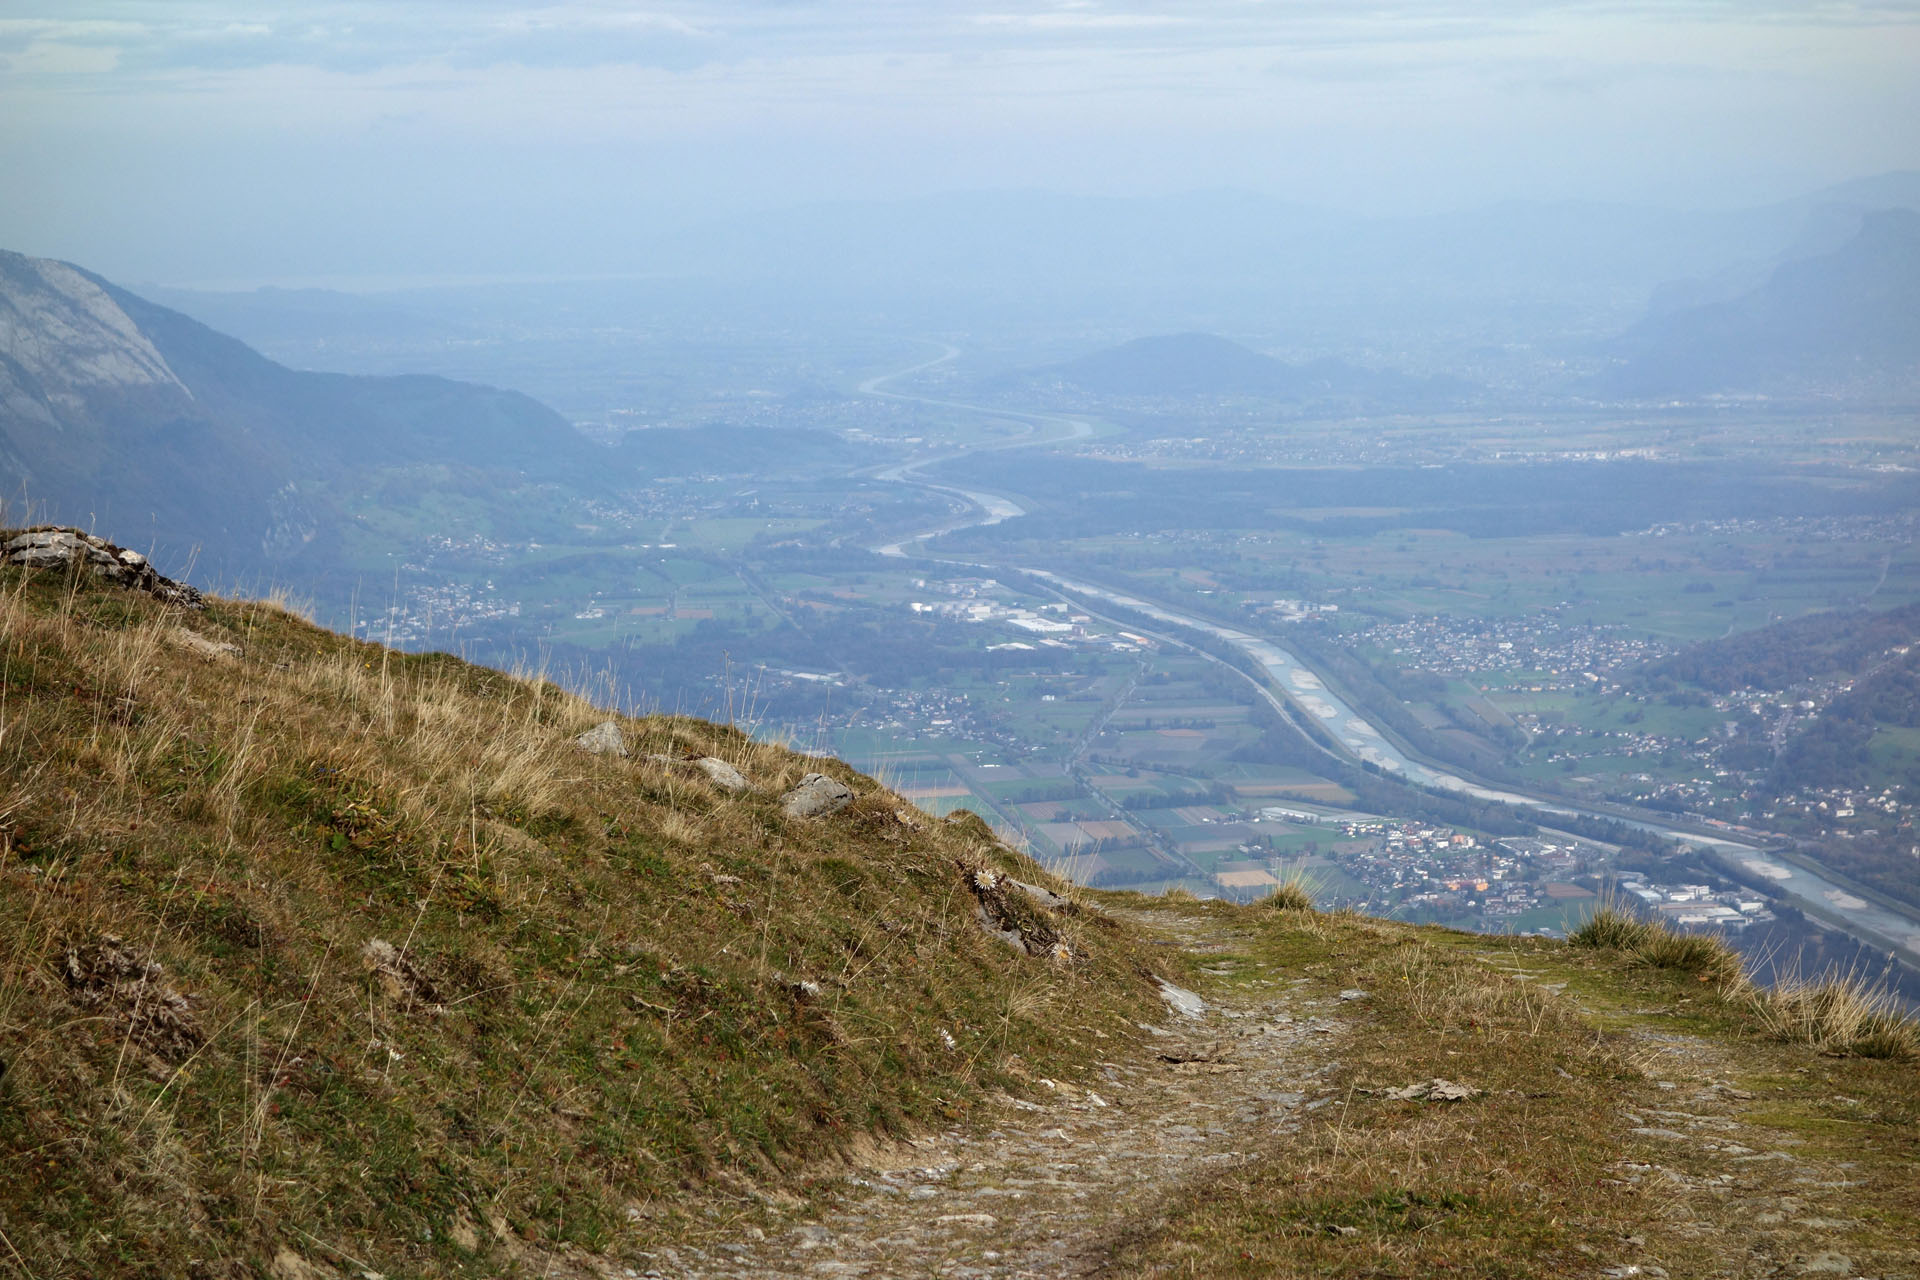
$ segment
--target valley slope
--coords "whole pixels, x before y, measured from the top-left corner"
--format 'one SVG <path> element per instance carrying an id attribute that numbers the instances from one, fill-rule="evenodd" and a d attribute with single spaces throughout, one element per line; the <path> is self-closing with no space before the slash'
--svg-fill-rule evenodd
<path id="1" fill-rule="evenodd" d="M 294 561 L 323 565 L 358 489 L 401 475 L 497 509 L 529 487 L 552 482 L 590 491 L 600 483 L 602 453 L 558 416 L 522 394 L 424 376 L 358 377 L 290 370 L 176 312 L 156 306 L 70 264 L 0 252 L 0 488 L 19 515 L 101 525 L 179 561 L 199 550 L 202 565 L 220 574 L 253 574 Z"/>

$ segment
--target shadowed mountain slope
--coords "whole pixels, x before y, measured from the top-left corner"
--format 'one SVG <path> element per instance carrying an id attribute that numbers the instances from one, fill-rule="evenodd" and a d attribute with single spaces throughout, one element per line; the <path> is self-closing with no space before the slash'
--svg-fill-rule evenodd
<path id="1" fill-rule="evenodd" d="M 496 474 L 511 483 L 550 481 L 592 487 L 601 453 L 550 410 L 521 394 L 430 377 L 362 377 L 293 371 L 177 312 L 159 307 L 69 264 L 0 252 L 0 492 L 38 516 L 111 526 L 123 537 L 180 556 L 196 545 L 206 548 L 215 568 L 242 569 L 287 558 L 340 519 L 341 503 L 355 484 L 384 469 L 434 467 Z"/>
<path id="2" fill-rule="evenodd" d="M 1888 210 L 1865 217 L 1857 234 L 1834 251 L 1782 264 L 1761 287 L 1733 300 L 1651 316 L 1620 337 L 1614 346 L 1621 363 L 1599 380 L 1606 394 L 1637 396 L 1761 393 L 1834 393 L 1905 397 L 1920 389 L 1920 212 Z"/>

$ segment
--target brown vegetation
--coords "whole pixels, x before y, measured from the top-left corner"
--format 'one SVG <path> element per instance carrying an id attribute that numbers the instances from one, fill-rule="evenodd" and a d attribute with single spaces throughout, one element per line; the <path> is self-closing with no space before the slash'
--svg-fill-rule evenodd
<path id="1" fill-rule="evenodd" d="M 1045 956 L 1006 946 L 981 928 L 971 876 L 988 870 L 1063 889 L 974 820 L 940 823 L 851 771 L 701 721 L 622 718 L 630 757 L 592 756 L 571 739 L 607 714 L 537 678 L 514 678 L 441 655 L 405 655 L 322 631 L 276 605 L 210 600 L 195 614 L 81 577 L 0 569 L 0 976 L 0 1233 L 38 1278 L 135 1274 L 262 1274 L 282 1246 L 392 1274 L 450 1274 L 470 1260 L 525 1248 L 621 1250 L 663 1229 L 660 1211 L 696 1187 L 756 1195 L 855 1138 L 949 1120 L 1032 1073 L 1071 1077 L 1097 1024 L 1119 1026 L 1154 998 L 1149 973 L 1167 962 L 1092 911 L 1052 912 L 1019 895 L 1019 918 L 1046 931 Z M 850 784 L 854 802 L 825 819 L 787 818 L 780 794 L 811 770 Z M 682 760 L 719 756 L 753 782 L 736 795 Z"/>
<path id="2" fill-rule="evenodd" d="M 1620 902 L 1606 901 L 1569 938 L 1574 945 L 1618 951 L 1652 968 L 1677 970 L 1711 986 L 1722 999 L 1748 1013 L 1768 1034 L 1783 1040 L 1810 1045 L 1823 1052 L 1909 1060 L 1920 1058 L 1920 1025 L 1889 992 L 1855 973 L 1831 972 L 1814 978 L 1788 977 L 1763 988 L 1750 981 L 1737 954 L 1718 934 L 1688 934 L 1662 921 L 1640 919 Z"/>

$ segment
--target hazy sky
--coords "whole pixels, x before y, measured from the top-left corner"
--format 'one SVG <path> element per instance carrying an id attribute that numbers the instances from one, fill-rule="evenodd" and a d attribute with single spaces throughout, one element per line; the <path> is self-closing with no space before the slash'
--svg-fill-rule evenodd
<path id="1" fill-rule="evenodd" d="M 0 246 L 64 256 L 131 280 L 167 280 L 645 267 L 648 232 L 681 221 L 822 199 L 910 197 L 954 189 L 1031 188 L 1128 195 L 1228 186 L 1365 211 L 1433 210 L 1505 198 L 1606 198 L 1716 206 L 1783 197 L 1847 177 L 1920 166 L 1920 3 L 1508 2 L 1320 0 L 1182 0 L 1181 4 L 952 0 L 521 4 L 496 0 L 270 3 L 231 0 L 0 0 Z"/>

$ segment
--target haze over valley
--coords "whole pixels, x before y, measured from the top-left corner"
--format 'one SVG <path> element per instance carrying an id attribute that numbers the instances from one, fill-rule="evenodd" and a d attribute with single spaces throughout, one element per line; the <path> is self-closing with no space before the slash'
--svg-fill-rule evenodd
<path id="1" fill-rule="evenodd" d="M 32 1220 L 22 1276 L 116 1274 L 99 1204 L 173 1276 L 334 1280 L 341 1274 L 757 1275 L 1270 1274 L 1708 1274 L 1763 1219 L 1732 1275 L 1907 1272 L 1913 1209 L 1880 1183 L 1911 1167 L 1920 934 L 1920 230 L 1920 19 L 1900 6 L 1592 10 L 1566 6 L 736 5 L 286 7 L 88 4 L 0 25 L 0 510 L 0 878 L 21 906 L 0 947 L 0 1149 L 108 1151 L 75 1182 L 43 1159 L 0 1195 L 0 1251 Z M 1540 1177 L 1519 1155 L 1443 1179 L 1421 1160 L 1533 1139 L 1483 1117 L 1524 1095 L 1581 1173 Z M 1648 1169 L 1691 1191 L 1698 1241 L 1648 1209 L 1596 1227 L 1557 1200 L 1502 1207 L 1509 1182 L 1593 1202 L 1640 1196 Z M 1819 1111 L 1819 1148 L 1693 1129 L 1765 1089 Z M 39 1007 L 108 1035 L 63 1066 Z M 1393 1106 L 1392 1139 L 1343 1157 L 1346 1120 Z M 1337 1173 L 1349 1199 L 1287 1200 Z M 1831 1212 L 1794 1198 L 1873 1184 Z"/>
<path id="2" fill-rule="evenodd" d="M 1637 219 L 1694 245 L 1696 281 L 1771 261 L 1728 298 L 1694 302 L 1666 244 L 1594 267 L 1592 216 L 1548 205 L 1397 226 L 1321 217 L 1322 243 L 1407 255 L 1436 238 L 1555 246 L 1426 280 L 1424 346 L 1347 341 L 1308 283 L 1225 299 L 1204 272 L 1166 271 L 1175 314 L 1264 321 L 1227 333 L 1134 331 L 1073 293 L 1080 262 L 1030 263 L 1036 290 L 1053 270 L 1061 311 L 1036 308 L 976 279 L 966 327 L 926 322 L 942 285 L 888 260 L 892 245 L 839 248 L 840 296 L 818 280 L 778 288 L 819 308 L 809 330 L 756 306 L 767 280 L 633 280 L 374 291 L 150 289 L 167 307 L 78 270 L 10 256 L 10 486 L 51 518 L 148 531 L 150 547 L 213 582 L 289 590 L 356 635 L 546 672 L 620 704 L 726 718 L 881 773 L 934 813 L 970 806 L 1045 862 L 1084 882 L 1254 897 L 1305 867 L 1326 902 L 1491 930 L 1563 930 L 1607 883 L 1632 874 L 1654 895 L 1719 877 L 1721 921 L 1780 946 L 1761 849 L 1786 848 L 1839 877 L 1788 909 L 1888 902 L 1865 936 L 1901 945 L 1920 897 L 1909 869 L 1916 742 L 1903 704 L 1914 580 L 1916 295 L 1920 181 L 1901 174 L 1717 219 L 1644 210 Z M 1614 288 L 1643 285 L 1641 308 L 1539 310 L 1576 264 Z M 1209 627 L 1284 647 L 1301 674 L 1266 680 Z M 1869 619 L 1875 641 L 1816 671 L 1802 650 Z M 789 233 L 818 262 L 841 229 L 800 216 Z M 1070 233 L 966 223 L 975 243 Z M 1543 815 L 1489 803 L 1587 808 L 1564 832 Z M 1103 211 L 1119 227 L 1166 210 L 1118 202 Z M 1156 280 L 1147 265 L 1122 259 L 1129 288 Z M 1528 323 L 1530 342 L 1470 346 Z M 1311 323 L 1323 336 L 1313 349 L 1280 335 Z M 1777 656 L 1763 674 L 1737 666 L 1754 649 Z M 1169 612 L 1149 618 L 1107 592 Z"/>

